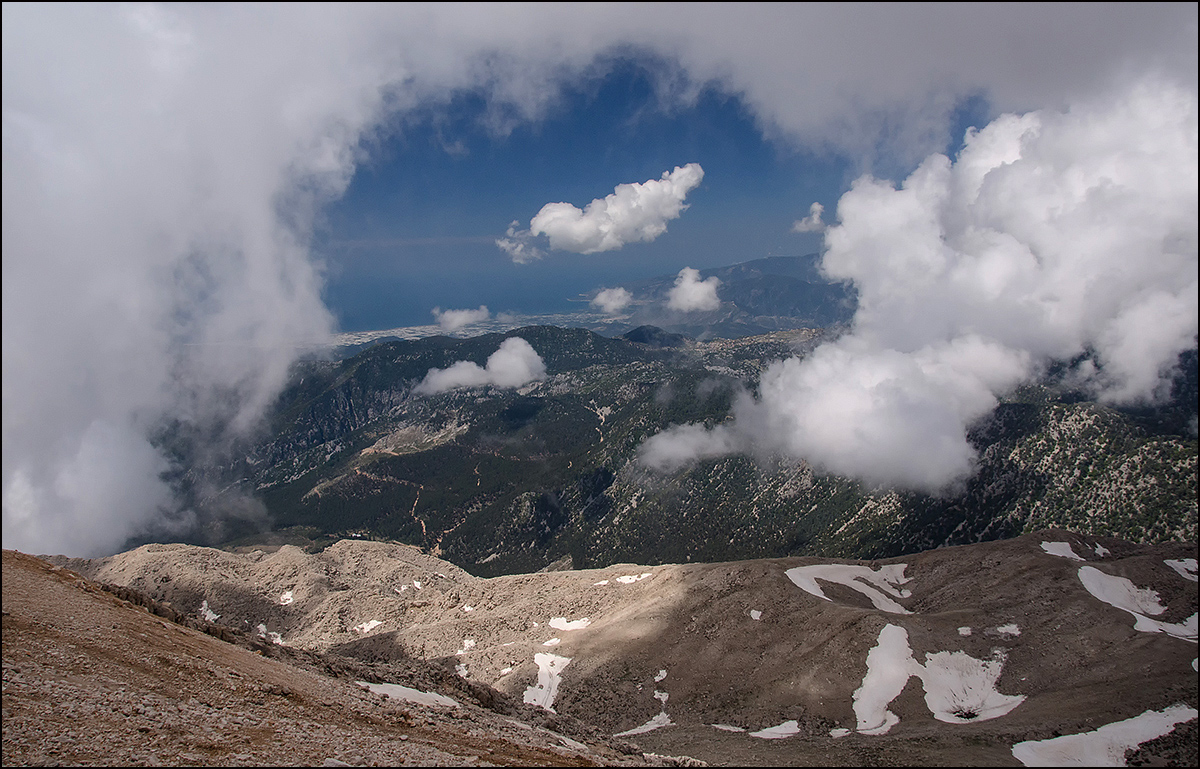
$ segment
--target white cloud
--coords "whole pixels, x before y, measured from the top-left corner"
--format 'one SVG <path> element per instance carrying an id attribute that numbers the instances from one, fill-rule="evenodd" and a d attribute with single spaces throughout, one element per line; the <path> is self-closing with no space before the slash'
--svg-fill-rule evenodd
<path id="1" fill-rule="evenodd" d="M 684 202 L 687 195 L 698 186 L 703 178 L 703 171 L 699 163 L 689 163 L 670 172 L 664 172 L 661 179 L 618 185 L 613 193 L 602 199 L 595 199 L 582 210 L 569 203 L 547 203 L 532 220 L 528 230 L 516 231 L 517 221 L 509 227 L 506 239 L 497 239 L 496 244 L 517 262 L 522 263 L 541 257 L 545 253 L 531 244 L 534 238 L 546 234 L 551 249 L 587 254 L 616 250 L 628 243 L 653 241 L 667 230 L 667 221 L 675 219 L 688 207 Z"/>
<path id="2" fill-rule="evenodd" d="M 693 268 L 686 267 L 681 270 L 676 279 L 674 287 L 669 291 L 667 305 L 669 309 L 685 312 L 717 310 L 721 304 L 716 291 L 721 281 L 714 276 L 701 281 L 699 271 Z"/>
<path id="3" fill-rule="evenodd" d="M 792 232 L 796 233 L 819 232 L 824 230 L 826 226 L 822 221 L 823 207 L 819 202 L 813 202 L 810 208 L 810 215 L 793 223 Z"/>
<path id="4" fill-rule="evenodd" d="M 1091 384 L 1100 398 L 1114 402 L 1142 401 L 1159 395 L 1179 353 L 1195 345 L 1197 326 L 1197 102 L 1195 93 L 1151 79 L 1065 110 L 1003 116 L 971 135 L 957 160 L 932 154 L 900 187 L 869 177 L 859 178 L 838 204 L 839 225 L 828 229 L 823 269 L 832 278 L 853 280 L 860 294 L 853 332 L 807 356 L 771 364 L 762 376 L 758 401 L 742 398 L 735 408 L 736 420 L 703 437 L 692 426 L 678 427 L 649 440 L 643 455 L 665 468 L 710 455 L 723 446 L 782 452 L 805 458 L 824 470 L 880 484 L 934 490 L 971 474 L 976 454 L 965 438 L 969 424 L 993 410 L 997 397 L 1037 373 L 1046 362 L 1096 351 Z"/>
<path id="5" fill-rule="evenodd" d="M 495 244 L 509 255 L 515 263 L 524 264 L 541 258 L 545 255 L 544 251 L 532 244 L 532 236 L 528 230 L 518 230 L 519 220 L 513 220 L 506 232 L 507 237 L 495 240 Z"/>
<path id="6" fill-rule="evenodd" d="M 249 431 L 280 388 L 299 345 L 325 335 L 333 322 L 320 300 L 320 277 L 308 248 L 313 212 L 343 191 L 374 131 L 412 108 L 441 105 L 460 88 L 484 95 L 490 125 L 499 133 L 552 111 L 562 84 L 596 72 L 596 62 L 614 51 L 644 50 L 671 63 L 688 87 L 662 90 L 664 107 L 686 103 L 705 83 L 739 97 L 770 137 L 809 148 L 833 149 L 868 166 L 883 153 L 918 159 L 945 145 L 949 115 L 963 95 L 981 94 L 999 109 L 1053 108 L 1131 74 L 1158 72 L 1195 103 L 1196 4 L 883 5 L 865 14 L 857 6 L 802 4 L 655 6 L 371 5 L 62 5 L 3 4 L 3 65 L 3 512 L 5 546 L 95 555 L 158 516 L 165 488 L 148 437 L 167 417 L 193 424 L 206 433 L 233 435 Z M 1178 305 L 1161 319 L 1172 334 L 1146 328 L 1156 289 L 1148 284 L 1096 337 L 1105 351 L 1106 393 L 1115 398 L 1146 389 L 1147 366 L 1159 361 L 1195 315 L 1176 286 L 1162 288 Z M 78 478 L 101 473 L 104 487 L 144 490 L 101 514 L 58 478 Z M 131 462 L 93 462 L 95 441 L 106 440 Z M 1099 284 L 1120 284 L 1146 260 L 1138 256 Z M 1096 232 L 1139 231 L 1140 220 L 1121 216 Z M 1159 136 L 1152 114 L 1143 114 L 1137 130 Z M 1142 362 L 1135 359 L 1139 343 L 1156 341 Z M 1001 265 L 982 258 L 975 269 L 986 272 Z"/>
<path id="7" fill-rule="evenodd" d="M 608 314 L 615 314 L 626 308 L 632 302 L 632 297 L 629 291 L 621 287 L 601 289 L 589 304 Z"/>
<path id="8" fill-rule="evenodd" d="M 478 309 L 442 310 L 438 307 L 433 308 L 432 313 L 441 329 L 447 332 L 454 332 L 468 325 L 488 320 L 491 314 L 485 304 L 481 305 Z"/>
<path id="9" fill-rule="evenodd" d="M 458 388 L 488 385 L 504 388 L 513 388 L 546 377 L 545 363 L 528 342 L 518 337 L 511 337 L 503 341 L 498 350 L 489 357 L 484 368 L 470 361 L 459 361 L 444 369 L 431 369 L 421 383 L 413 391 L 418 393 L 433 394 Z"/>

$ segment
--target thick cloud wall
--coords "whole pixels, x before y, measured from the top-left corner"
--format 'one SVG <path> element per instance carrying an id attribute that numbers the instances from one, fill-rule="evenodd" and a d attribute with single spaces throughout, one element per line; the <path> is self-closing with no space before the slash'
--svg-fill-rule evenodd
<path id="1" fill-rule="evenodd" d="M 704 172 L 697 162 L 662 173 L 661 179 L 618 185 L 611 195 L 593 200 L 582 210 L 567 202 L 547 203 L 531 221 L 529 230 L 519 231 L 510 226 L 506 238 L 497 240 L 497 245 L 520 264 L 542 256 L 545 252 L 533 245 L 533 238 L 546 235 L 551 249 L 583 254 L 590 254 L 620 249 L 628 243 L 651 242 L 667 231 L 667 222 L 679 217 L 686 208 L 685 199 L 702 181 Z"/>
<path id="2" fill-rule="evenodd" d="M 490 385 L 502 388 L 514 388 L 546 377 L 546 367 L 540 356 L 528 342 L 518 337 L 512 337 L 502 342 L 498 350 L 489 357 L 484 367 L 469 361 L 459 361 L 444 369 L 431 369 L 413 392 L 424 394 L 434 394 L 460 388 Z"/>
<path id="3" fill-rule="evenodd" d="M 706 432 L 687 425 L 653 438 L 643 447 L 644 460 L 667 470 L 701 457 L 734 451 L 780 451 L 807 459 L 825 470 L 879 484 L 934 490 L 970 475 L 975 456 L 965 436 L 968 425 L 994 408 L 998 397 L 1034 375 L 1050 360 L 1068 360 L 1090 351 L 1094 356 L 1075 375 L 1102 399 L 1123 404 L 1160 398 L 1179 353 L 1194 346 L 1197 332 L 1197 105 L 1195 92 L 1151 80 L 1062 112 L 1046 111 L 1004 116 L 969 137 L 957 160 L 933 154 L 900 186 L 866 176 L 857 180 L 837 205 L 839 224 L 827 231 L 823 270 L 832 278 L 854 280 L 860 294 L 852 333 L 804 358 L 776 362 L 764 372 L 757 401 L 744 397 L 735 408 L 735 421 Z"/>
<path id="4" fill-rule="evenodd" d="M 497 135 L 554 110 L 559 83 L 598 72 L 613 52 L 646 51 L 669 64 L 658 77 L 664 106 L 686 105 L 708 81 L 742 100 L 770 136 L 859 158 L 887 152 L 918 158 L 944 145 L 948 115 L 959 97 L 980 92 L 1004 110 L 1055 106 L 1130 72 L 1168 72 L 1195 93 L 1195 5 L 937 6 L 804 6 L 613 6 L 295 5 L 3 5 L 3 528 L 6 547 L 89 556 L 118 548 L 127 536 L 164 524 L 163 511 L 183 512 L 160 476 L 169 463 L 149 440 L 165 419 L 194 425 L 218 444 L 251 430 L 275 394 L 298 347 L 326 334 L 332 321 L 320 300 L 320 267 L 307 248 L 310 224 L 321 203 L 342 193 L 374 131 L 411 108 L 435 109 L 463 88 L 485 95 L 487 122 Z M 1106 372 L 1137 389 L 1134 355 L 1145 319 L 1134 304 L 1108 327 Z M 1179 305 L 1174 325 L 1187 328 L 1187 302 Z"/>

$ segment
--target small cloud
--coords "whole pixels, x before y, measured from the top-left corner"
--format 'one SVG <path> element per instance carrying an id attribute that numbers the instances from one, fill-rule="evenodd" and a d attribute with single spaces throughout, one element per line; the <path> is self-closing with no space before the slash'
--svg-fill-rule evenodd
<path id="1" fill-rule="evenodd" d="M 632 300 L 631 293 L 622 287 L 607 288 L 600 291 L 590 302 L 592 306 L 597 308 L 607 314 L 616 314 L 628 306 Z"/>
<path id="2" fill-rule="evenodd" d="M 587 254 L 616 250 L 631 242 L 651 242 L 666 231 L 668 221 L 678 218 L 687 207 L 684 199 L 703 179 L 704 171 L 697 162 L 663 173 L 660 179 L 619 185 L 607 197 L 595 199 L 582 210 L 567 202 L 547 203 L 530 222 L 529 230 L 520 230 L 517 220 L 507 229 L 506 238 L 497 239 L 495 243 L 519 264 L 543 257 L 544 252 L 533 245 L 533 239 L 545 234 L 552 249 Z"/>
<path id="3" fill-rule="evenodd" d="M 518 230 L 519 220 L 513 220 L 506 232 L 507 237 L 495 240 L 495 244 L 509 255 L 515 263 L 524 264 L 542 258 L 546 253 L 532 244 L 534 236 L 529 230 Z"/>
<path id="4" fill-rule="evenodd" d="M 720 305 L 717 289 L 721 281 L 714 276 L 702 281 L 698 270 L 686 266 L 680 272 L 668 296 L 668 308 L 684 312 L 717 310 Z"/>
<path id="5" fill-rule="evenodd" d="M 432 313 L 441 329 L 447 332 L 456 331 L 468 325 L 488 320 L 491 314 L 485 304 L 476 309 L 448 310 L 443 311 L 438 307 L 433 308 Z"/>
<path id="6" fill-rule="evenodd" d="M 502 342 L 498 350 L 489 357 L 484 368 L 470 361 L 459 361 L 444 369 L 430 369 L 423 381 L 413 391 L 423 394 L 434 394 L 458 388 L 488 385 L 505 388 L 517 387 L 546 376 L 545 363 L 528 342 L 518 337 L 512 337 Z"/>
<path id="7" fill-rule="evenodd" d="M 810 207 L 810 214 L 805 218 L 795 221 L 792 227 L 792 232 L 797 233 L 820 232 L 825 230 L 826 226 L 822 221 L 823 207 L 819 202 L 814 202 Z"/>

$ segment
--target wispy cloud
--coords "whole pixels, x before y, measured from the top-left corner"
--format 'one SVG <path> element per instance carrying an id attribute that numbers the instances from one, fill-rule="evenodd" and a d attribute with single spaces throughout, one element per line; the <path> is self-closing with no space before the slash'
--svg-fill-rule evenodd
<path id="1" fill-rule="evenodd" d="M 810 212 L 808 216 L 793 223 L 792 232 L 798 233 L 819 232 L 824 230 L 826 226 L 822 221 L 822 215 L 825 208 L 818 202 L 814 202 L 810 207 Z"/>
<path id="2" fill-rule="evenodd" d="M 524 263 L 544 256 L 545 252 L 533 244 L 536 238 L 545 234 L 551 249 L 583 254 L 591 254 L 619 249 L 628 243 L 653 241 L 667 230 L 667 222 L 677 218 L 688 207 L 684 202 L 688 194 L 701 183 L 704 173 L 699 163 L 691 163 L 663 173 L 661 179 L 618 185 L 612 194 L 592 201 L 582 210 L 571 204 L 562 202 L 546 204 L 531 220 L 529 230 L 518 230 L 516 221 L 508 228 L 507 237 L 497 240 L 496 244 L 517 262 Z"/>

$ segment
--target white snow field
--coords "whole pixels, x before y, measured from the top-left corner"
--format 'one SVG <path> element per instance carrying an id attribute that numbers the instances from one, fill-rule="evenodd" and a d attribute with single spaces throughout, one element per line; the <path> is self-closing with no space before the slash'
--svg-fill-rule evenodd
<path id="1" fill-rule="evenodd" d="M 1197 710 L 1178 703 L 1161 711 L 1148 710 L 1132 718 L 1108 724 L 1090 732 L 1062 736 L 1045 740 L 1020 742 L 1013 746 L 1012 753 L 1024 766 L 1055 767 L 1126 767 L 1125 752 L 1143 743 L 1171 732 L 1178 723 L 1190 721 L 1197 717 Z"/>
<path id="2" fill-rule="evenodd" d="M 391 698 L 424 705 L 448 707 L 459 707 L 459 703 L 450 697 L 435 693 L 429 693 L 400 685 L 384 683 L 380 684 L 356 680 L 356 684 L 376 694 L 383 694 Z"/>
<path id="3" fill-rule="evenodd" d="M 1092 566 L 1084 566 L 1079 569 L 1079 579 L 1092 595 L 1103 602 L 1130 613 L 1135 617 L 1135 630 L 1146 632 L 1163 632 L 1174 637 L 1197 642 L 1197 614 L 1193 613 L 1184 623 L 1167 623 L 1152 619 L 1145 615 L 1160 615 L 1167 609 L 1161 605 L 1157 592 L 1151 589 L 1138 588 L 1128 579 L 1107 574 Z"/>
<path id="4" fill-rule="evenodd" d="M 910 598 L 910 591 L 896 587 L 911 580 L 903 575 L 907 564 L 895 564 L 882 566 L 876 572 L 866 566 L 845 564 L 821 564 L 788 569 L 785 573 L 792 582 L 805 591 L 821 599 L 830 600 L 817 583 L 818 579 L 847 586 L 866 596 L 877 609 L 896 614 L 912 614 L 892 598 Z"/>
<path id="5" fill-rule="evenodd" d="M 524 702 L 536 705 L 550 712 L 555 712 L 553 705 L 561 679 L 561 674 L 572 659 L 548 653 L 536 653 L 533 658 L 538 667 L 538 676 L 537 683 L 527 688 L 524 694 Z"/>

